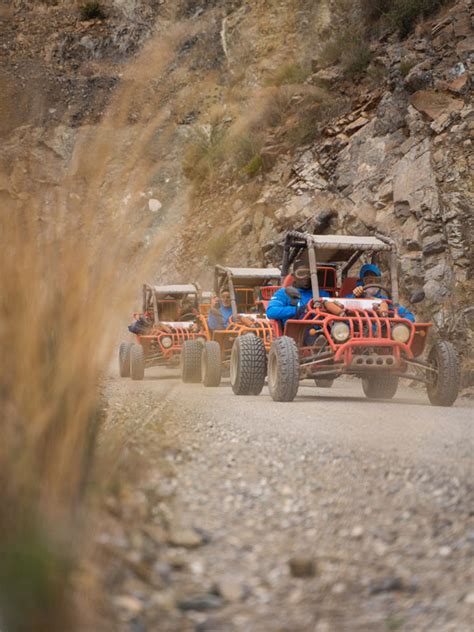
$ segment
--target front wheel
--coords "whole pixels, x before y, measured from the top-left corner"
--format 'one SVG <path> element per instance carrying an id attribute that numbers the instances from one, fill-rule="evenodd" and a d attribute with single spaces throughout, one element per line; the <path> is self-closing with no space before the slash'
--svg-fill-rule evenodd
<path id="1" fill-rule="evenodd" d="M 129 342 L 124 342 L 120 344 L 119 351 L 119 373 L 120 377 L 130 377 L 130 350 L 133 344 Z"/>
<path id="2" fill-rule="evenodd" d="M 202 353 L 201 362 L 202 381 L 205 387 L 218 387 L 221 381 L 222 371 L 221 352 L 220 345 L 215 341 L 210 341 L 205 343 Z"/>
<path id="3" fill-rule="evenodd" d="M 265 382 L 266 372 L 266 352 L 263 340 L 259 337 L 253 334 L 246 334 L 237 338 L 233 345 L 230 363 L 230 379 L 233 392 L 237 395 L 257 395 L 261 393 Z"/>
<path id="4" fill-rule="evenodd" d="M 453 405 L 457 398 L 459 393 L 460 371 L 460 364 L 458 354 L 453 344 L 447 341 L 438 341 L 432 348 L 429 355 L 429 364 L 431 369 L 428 373 L 427 392 L 431 405 L 448 407 Z"/>
<path id="5" fill-rule="evenodd" d="M 145 356 L 144 351 L 142 346 L 138 344 L 132 344 L 130 351 L 130 375 L 133 380 L 143 380 L 144 376 L 145 368 Z"/>
<path id="6" fill-rule="evenodd" d="M 271 397 L 274 401 L 285 402 L 293 401 L 296 396 L 299 385 L 299 375 L 300 369 L 298 348 L 293 338 L 286 336 L 281 336 L 273 341 L 269 354 L 268 365 L 268 385 Z"/>
<path id="7" fill-rule="evenodd" d="M 392 399 L 396 394 L 398 387 L 399 378 L 391 374 L 384 374 L 382 373 L 364 377 L 362 380 L 362 388 L 367 398 L 372 399 Z"/>
<path id="8" fill-rule="evenodd" d="M 186 340 L 183 345 L 180 358 L 181 370 L 181 375 L 183 383 L 199 383 L 201 380 L 201 358 L 203 346 L 198 340 Z"/>

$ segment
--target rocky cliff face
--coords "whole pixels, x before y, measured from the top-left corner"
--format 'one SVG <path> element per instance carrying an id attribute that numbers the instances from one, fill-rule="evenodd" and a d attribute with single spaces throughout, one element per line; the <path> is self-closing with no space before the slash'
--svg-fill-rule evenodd
<path id="1" fill-rule="evenodd" d="M 384 27 L 348 51 L 327 55 L 345 24 L 344 0 L 275 2 L 226 1 L 112 0 L 100 3 L 106 18 L 85 19 L 80 10 L 81 3 L 18 0 L 1 7 L 2 35 L 0 51 L 2 158 L 0 168 L 0 199 L 3 206 L 38 204 L 53 217 L 60 192 L 81 198 L 92 176 L 98 181 L 98 196 L 112 198 L 115 206 L 127 208 L 132 222 L 143 219 L 158 231 L 165 220 L 172 223 L 173 235 L 157 274 L 176 277 L 200 274 L 203 283 L 210 283 L 209 267 L 217 257 L 234 264 L 278 262 L 277 243 L 288 227 L 302 226 L 323 231 L 363 234 L 379 231 L 393 236 L 399 246 L 401 287 L 405 299 L 413 289 L 424 288 L 427 300 L 416 309 L 420 317 L 433 319 L 439 331 L 457 342 L 466 359 L 467 380 L 473 343 L 472 230 L 472 136 L 473 6 L 469 0 L 450 3 L 402 40 L 394 28 Z M 352 24 L 363 19 L 357 12 L 358 3 L 350 3 Z M 191 143 L 200 151 L 188 154 Z M 357 63 L 346 60 L 354 53 Z"/>
<path id="2" fill-rule="evenodd" d="M 350 97 L 350 105 L 342 116 L 333 118 L 324 126 L 316 141 L 277 157 L 274 167 L 258 177 L 258 196 L 248 204 L 244 184 L 240 182 L 228 186 L 224 194 L 204 193 L 193 211 L 199 219 L 185 229 L 176 262 L 181 258 L 199 266 L 202 261 L 201 252 L 193 257 L 196 241 L 205 241 L 210 231 L 233 237 L 226 242 L 226 259 L 233 264 L 241 260 L 243 252 L 249 263 L 278 263 L 278 250 L 275 246 L 287 228 L 299 226 L 346 234 L 365 234 L 379 231 L 394 238 L 399 248 L 401 289 L 405 302 L 412 290 L 425 289 L 426 301 L 416 308 L 418 317 L 433 320 L 439 333 L 457 342 L 466 362 L 466 382 L 473 378 L 468 358 L 472 355 L 474 314 L 472 277 L 473 193 L 472 189 L 474 116 L 470 88 L 474 59 L 471 3 L 461 1 L 425 24 L 404 42 L 390 36 L 372 43 L 372 62 L 379 71 L 378 85 L 348 85 L 340 67 L 317 68 L 305 83 L 326 86 L 332 93 Z"/>

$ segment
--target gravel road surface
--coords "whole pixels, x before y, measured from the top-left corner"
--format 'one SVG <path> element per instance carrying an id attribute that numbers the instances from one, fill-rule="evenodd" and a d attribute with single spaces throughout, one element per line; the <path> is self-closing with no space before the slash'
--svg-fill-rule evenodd
<path id="1" fill-rule="evenodd" d="M 142 471 L 128 494 L 136 497 L 131 506 L 147 505 L 127 519 L 124 496 L 114 500 L 121 522 L 108 527 L 125 554 L 150 569 L 147 575 L 129 563 L 110 585 L 119 630 L 299 632 L 414 630 L 463 632 L 474 628 L 474 509 L 472 485 L 474 430 L 472 402 L 461 399 L 451 410 L 428 405 L 425 393 L 402 387 L 393 401 L 373 402 L 364 398 L 358 380 L 337 380 L 331 389 L 321 389 L 306 381 L 294 403 L 273 403 L 266 388 L 259 397 L 235 397 L 227 380 L 217 389 L 181 384 L 176 370 L 150 369 L 142 383 L 111 377 L 107 388 L 113 413 L 104 434 L 120 427 L 124 441 L 142 456 Z M 149 492 L 153 480 L 158 490 L 154 497 Z"/>

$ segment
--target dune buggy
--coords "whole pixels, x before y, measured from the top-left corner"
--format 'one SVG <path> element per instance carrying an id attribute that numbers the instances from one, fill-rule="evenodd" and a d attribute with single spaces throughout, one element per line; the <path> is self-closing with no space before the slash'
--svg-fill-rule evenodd
<path id="1" fill-rule="evenodd" d="M 184 344 L 181 359 L 182 378 L 184 382 L 200 382 L 209 387 L 216 387 L 220 384 L 223 372 L 229 369 L 231 350 L 236 346 L 244 356 L 265 358 L 275 334 L 275 323 L 267 319 L 265 315 L 266 306 L 272 295 L 279 287 L 280 270 L 276 268 L 232 268 L 216 265 L 214 291 L 218 296 L 225 290 L 229 291 L 231 297 L 232 317 L 227 327 L 212 331 L 210 340 L 206 342 L 190 340 Z M 264 385 L 266 371 L 259 371 L 259 363 L 252 369 L 251 378 L 247 369 L 235 378 L 236 385 L 233 389 L 244 394 L 259 393 Z"/>
<path id="2" fill-rule="evenodd" d="M 283 331 L 279 323 L 280 336 L 274 339 L 268 355 L 268 387 L 274 401 L 291 401 L 295 398 L 301 379 L 310 378 L 330 385 L 335 378 L 345 374 L 361 378 L 364 394 L 370 399 L 390 399 L 395 395 L 400 377 L 425 383 L 429 400 L 434 405 L 451 406 L 457 398 L 459 385 L 459 357 L 454 347 L 449 341 L 439 340 L 432 345 L 427 358 L 423 358 L 431 323 L 414 323 L 400 316 L 398 304 L 397 252 L 394 241 L 382 235 L 364 237 L 331 235 L 313 235 L 292 230 L 285 238 L 282 271 L 283 285 L 291 285 L 290 269 L 294 261 L 304 255 L 309 263 L 313 300 L 303 319 L 288 319 Z M 365 260 L 387 260 L 390 277 L 389 288 L 382 285 L 365 286 L 365 291 L 380 289 L 387 300 L 379 298 L 349 298 L 359 279 L 348 274 L 361 257 Z M 323 266 L 333 268 L 336 282 L 332 290 L 326 285 L 331 298 L 320 301 L 318 271 Z M 336 317 L 327 307 L 335 300 L 343 310 Z M 412 304 L 421 300 L 425 297 L 421 291 L 411 297 Z M 383 301 L 390 307 L 388 313 L 381 316 L 380 305 Z"/>
<path id="3" fill-rule="evenodd" d="M 143 289 L 143 312 L 133 314 L 134 322 L 130 329 L 135 336 L 135 343 L 123 342 L 119 349 L 119 372 L 121 377 L 130 377 L 134 380 L 143 380 L 145 368 L 162 365 L 171 367 L 178 366 L 182 347 L 186 341 L 206 341 L 210 338 L 206 320 L 200 311 L 200 290 L 195 284 L 153 286 L 145 283 Z"/>

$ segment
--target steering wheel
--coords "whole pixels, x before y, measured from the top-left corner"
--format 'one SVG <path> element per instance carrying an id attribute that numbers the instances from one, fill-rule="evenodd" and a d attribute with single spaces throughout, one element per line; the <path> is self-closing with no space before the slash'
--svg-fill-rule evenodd
<path id="1" fill-rule="evenodd" d="M 180 320 L 183 321 L 190 321 L 195 319 L 196 318 L 196 314 L 190 313 L 186 313 L 184 314 L 179 316 Z"/>
<path id="2" fill-rule="evenodd" d="M 391 300 L 391 292 L 384 286 L 377 284 L 369 284 L 364 286 L 363 285 L 364 289 L 363 295 L 364 294 L 366 289 L 372 288 L 376 288 L 381 290 L 385 292 L 387 294 L 387 298 Z M 375 297 L 366 297 L 369 298 L 377 298 Z"/>

